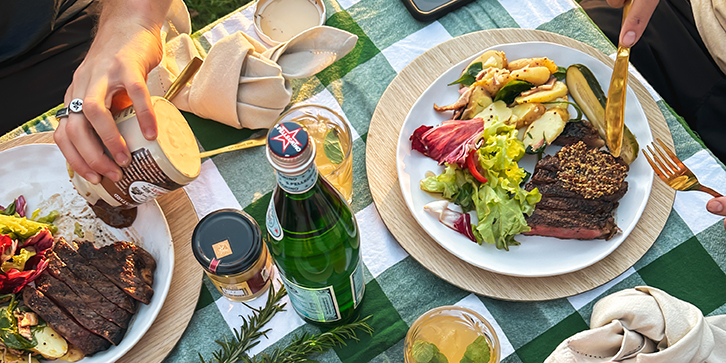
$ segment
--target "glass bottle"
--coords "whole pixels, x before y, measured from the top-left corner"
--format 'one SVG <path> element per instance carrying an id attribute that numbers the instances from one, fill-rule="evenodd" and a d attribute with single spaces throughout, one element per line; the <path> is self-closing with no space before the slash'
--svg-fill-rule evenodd
<path id="1" fill-rule="evenodd" d="M 357 316 L 364 292 L 363 269 L 360 251 L 360 238 L 356 219 L 349 206 L 334 187 L 320 175 L 314 163 L 315 155 L 315 143 L 311 143 L 306 129 L 296 122 L 283 122 L 275 125 L 269 132 L 267 142 L 267 158 L 277 173 L 277 186 L 272 195 L 266 217 L 268 248 L 278 268 L 294 309 L 304 320 L 321 325 L 334 325 L 346 322 Z"/>

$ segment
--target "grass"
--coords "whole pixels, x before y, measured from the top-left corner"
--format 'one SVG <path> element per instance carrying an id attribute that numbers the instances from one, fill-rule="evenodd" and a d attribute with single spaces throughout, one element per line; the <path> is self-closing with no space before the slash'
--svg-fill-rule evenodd
<path id="1" fill-rule="evenodd" d="M 253 0 L 184 0 L 190 12 L 192 24 L 192 32 L 197 31 L 210 23 L 245 5 Z"/>

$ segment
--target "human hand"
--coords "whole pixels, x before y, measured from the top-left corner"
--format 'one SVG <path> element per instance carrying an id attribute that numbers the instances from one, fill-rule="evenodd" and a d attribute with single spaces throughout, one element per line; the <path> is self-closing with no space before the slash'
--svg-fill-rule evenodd
<path id="1" fill-rule="evenodd" d="M 116 182 L 123 176 L 119 166 L 126 166 L 130 161 L 130 153 L 112 117 L 112 112 L 133 105 L 143 134 L 149 140 L 155 139 L 157 134 L 156 121 L 146 83 L 146 75 L 162 60 L 163 50 L 160 37 L 160 26 L 168 6 L 164 10 L 157 5 L 139 6 L 138 1 L 105 1 L 96 36 L 84 60 L 74 74 L 72 83 L 67 90 L 64 101 L 67 106 L 75 97 L 83 100 L 83 113 L 72 113 L 66 118 L 61 119 L 54 135 L 54 139 L 73 170 L 92 183 L 99 183 L 103 174 Z M 151 8 L 157 12 L 139 13 Z M 104 147 L 108 150 L 113 160 L 104 152 Z"/>
<path id="2" fill-rule="evenodd" d="M 707 205 L 707 210 L 712 213 L 718 215 L 722 216 L 726 216 L 726 197 L 718 197 L 710 199 Z M 724 222 L 724 226 L 726 229 L 726 219 Z"/>
<path id="3" fill-rule="evenodd" d="M 627 18 L 623 22 L 619 39 L 620 44 L 631 48 L 641 37 L 655 9 L 658 4 L 659 0 L 632 0 L 632 4 Z M 607 0 L 609 5 L 616 8 L 622 8 L 626 0 Z"/>

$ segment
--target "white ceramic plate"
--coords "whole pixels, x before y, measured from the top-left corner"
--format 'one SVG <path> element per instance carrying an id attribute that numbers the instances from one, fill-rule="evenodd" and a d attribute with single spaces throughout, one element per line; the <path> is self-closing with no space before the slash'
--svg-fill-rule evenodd
<path id="1" fill-rule="evenodd" d="M 522 245 L 510 247 L 510 251 L 497 250 L 494 245 L 485 244 L 480 246 L 442 224 L 435 218 L 424 211 L 423 206 L 439 197 L 420 190 L 419 182 L 428 170 L 440 174 L 444 168 L 435 161 L 411 149 L 409 138 L 415 129 L 422 125 L 436 126 L 451 117 L 451 112 L 439 113 L 433 110 L 433 104 L 444 105 L 454 103 L 459 95 L 457 86 L 446 86 L 457 79 L 462 71 L 482 50 L 451 68 L 434 81 L 422 94 L 409 112 L 400 132 L 397 147 L 397 170 L 403 195 L 409 209 L 416 220 L 426 232 L 444 248 L 459 258 L 475 266 L 500 274 L 529 277 L 551 276 L 572 272 L 589 266 L 604 258 L 620 245 L 636 225 L 645 207 L 651 191 L 653 172 L 642 155 L 632 163 L 627 179 L 629 187 L 615 213 L 616 222 L 622 232 L 608 241 L 602 240 L 583 241 L 521 235 L 514 237 Z M 603 88 L 607 93 L 612 69 L 600 61 L 585 53 L 557 44 L 541 42 L 503 44 L 489 48 L 504 51 L 508 60 L 530 57 L 549 57 L 559 66 L 566 67 L 577 62 L 586 65 L 593 73 Z M 634 92 L 628 88 L 625 115 L 625 122 L 636 137 L 641 146 L 652 142 L 652 136 L 646 117 Z M 536 156 L 526 155 L 518 164 L 532 173 L 536 160 Z M 555 153 L 560 147 L 550 146 L 547 150 L 548 155 Z M 570 115 L 575 115 L 574 107 L 570 106 Z"/>
<path id="2" fill-rule="evenodd" d="M 51 144 L 33 144 L 16 147 L 0 153 L 0 204 L 7 206 L 19 195 L 23 194 L 28 203 L 27 209 L 28 213 L 47 204 L 48 200 L 53 199 L 56 206 L 84 205 L 85 201 L 74 190 L 67 173 L 65 159 L 58 148 Z M 136 344 L 150 327 L 160 310 L 167 295 L 171 283 L 174 261 L 174 252 L 170 232 L 164 216 L 158 204 L 154 202 L 139 206 L 137 218 L 131 227 L 124 229 L 105 228 L 105 232 L 124 240 L 134 239 L 137 244 L 147 250 L 155 259 L 157 263 L 153 287 L 154 294 L 149 305 L 139 303 L 139 310 L 130 323 L 125 336 L 120 344 L 79 361 L 83 363 L 109 363 L 117 360 Z M 66 199 L 61 202 L 55 194 L 59 194 Z M 63 236 L 72 240 L 74 236 Z M 98 219 L 99 225 L 104 223 Z M 43 215 L 48 213 L 43 209 Z"/>

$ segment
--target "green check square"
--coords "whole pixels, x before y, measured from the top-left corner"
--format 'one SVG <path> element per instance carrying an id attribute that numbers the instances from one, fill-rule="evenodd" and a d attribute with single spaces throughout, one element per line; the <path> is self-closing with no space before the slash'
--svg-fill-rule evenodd
<path id="1" fill-rule="evenodd" d="M 266 235 L 267 232 L 266 227 L 266 217 L 267 209 L 269 205 L 272 194 L 272 192 L 269 192 L 247 205 L 243 210 L 251 216 L 257 222 L 261 229 L 262 235 Z"/>
<path id="2" fill-rule="evenodd" d="M 194 311 L 200 310 L 211 304 L 214 304 L 215 300 L 221 296 L 216 288 L 212 287 L 215 292 L 217 292 L 216 297 L 212 295 L 207 284 L 203 283 L 200 288 L 200 295 L 196 306 Z M 205 272 L 203 279 L 208 280 L 208 277 Z"/>
<path id="3" fill-rule="evenodd" d="M 211 150 L 236 143 L 244 140 L 260 130 L 242 129 L 237 129 L 221 123 L 211 120 L 202 118 L 192 113 L 181 111 L 192 130 L 196 138 L 205 150 Z"/>
<path id="4" fill-rule="evenodd" d="M 666 121 L 671 132 L 676 153 L 681 160 L 685 160 L 694 154 L 702 150 L 704 147 L 700 138 L 694 131 L 692 131 L 683 118 L 677 115 L 669 105 L 665 101 L 661 100 L 657 102 L 657 103 Z"/>
<path id="5" fill-rule="evenodd" d="M 613 53 L 616 49 L 602 33 L 598 27 L 594 24 L 582 9 L 578 7 L 561 14 L 550 21 L 539 26 L 537 30 L 549 31 L 570 37 L 590 45 L 608 55 Z"/>
<path id="6" fill-rule="evenodd" d="M 540 363 L 544 361 L 561 342 L 578 332 L 583 331 L 589 328 L 586 323 L 579 314 L 573 313 L 549 329 L 543 334 L 537 337 L 520 348 L 515 351 L 524 363 Z"/>
<path id="7" fill-rule="evenodd" d="M 722 289 L 713 287 L 726 287 L 726 275 L 700 243 L 697 237 L 693 237 L 638 271 L 645 282 L 649 285 L 660 289 L 699 308 L 706 315 L 726 303 L 726 295 Z"/>
<path id="8" fill-rule="evenodd" d="M 646 284 L 637 272 L 630 275 L 624 279 L 608 289 L 599 296 L 579 309 L 578 310 L 579 313 L 586 322 L 590 321 L 594 305 L 601 299 L 604 297 L 612 294 L 619 291 L 632 288 L 636 286 L 642 286 Z"/>
<path id="9" fill-rule="evenodd" d="M 447 31 L 453 37 L 454 37 L 481 30 L 501 28 L 519 28 L 518 24 L 498 1 L 480 1 L 471 3 L 457 11 L 449 13 L 437 20 Z"/>
<path id="10" fill-rule="evenodd" d="M 373 280 L 366 284 L 365 293 L 360 311 L 360 316 L 363 317 L 371 316 L 367 323 L 374 329 L 373 335 L 362 334 L 358 334 L 359 342 L 351 342 L 344 346 L 334 348 L 343 363 L 367 362 L 366 357 L 372 357 L 380 354 L 404 338 L 408 330 L 408 326 L 402 319 L 386 295 L 377 281 Z"/>
<path id="11" fill-rule="evenodd" d="M 697 237 L 707 252 L 712 256 L 714 260 L 719 266 L 721 270 L 726 271 L 726 250 L 724 247 L 724 241 L 726 241 L 726 231 L 724 228 L 723 220 L 721 220 L 697 234 Z"/>
<path id="12" fill-rule="evenodd" d="M 180 339 L 163 361 L 165 363 L 190 362 L 199 362 L 199 354 L 207 361 L 210 361 L 214 352 L 221 348 L 215 342 L 215 340 L 231 339 L 233 335 L 232 331 L 223 317 L 215 304 L 211 304 L 202 309 L 195 311 L 188 324 L 184 333 L 184 337 L 194 337 L 194 339 Z"/>
<path id="13" fill-rule="evenodd" d="M 364 63 L 380 52 L 368 36 L 346 11 L 339 11 L 330 16 L 326 22 L 326 25 L 345 30 L 358 36 L 358 39 L 354 48 L 345 56 L 316 75 L 322 84 L 326 86 L 335 80 L 339 79 L 352 70 L 359 64 Z"/>
<path id="14" fill-rule="evenodd" d="M 402 1 L 398 0 L 362 0 L 346 10 L 359 25 L 361 29 L 367 34 L 378 49 L 382 50 L 394 44 L 428 25 L 428 23 L 415 20 L 405 7 Z"/>
<path id="15" fill-rule="evenodd" d="M 633 266 L 638 269 L 647 265 L 672 249 L 676 246 L 693 237 L 692 231 L 675 210 L 672 209 L 663 229 L 649 250 Z"/>

